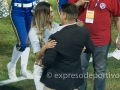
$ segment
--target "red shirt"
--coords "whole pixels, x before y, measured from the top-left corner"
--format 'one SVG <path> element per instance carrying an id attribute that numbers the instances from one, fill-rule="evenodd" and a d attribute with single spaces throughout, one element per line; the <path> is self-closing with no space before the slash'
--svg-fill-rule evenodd
<path id="1" fill-rule="evenodd" d="M 99 0 L 97 7 L 94 9 L 94 7 L 96 3 L 97 0 L 89 0 L 88 7 L 88 11 L 89 10 L 94 10 L 95 13 L 94 16 L 94 20 L 93 24 L 91 24 L 85 23 L 86 13 L 86 11 L 87 9 L 83 9 L 85 8 L 83 7 L 84 5 L 80 7 L 79 10 L 80 11 L 79 14 L 78 19 L 83 21 L 86 27 L 89 29 L 91 38 L 94 43 L 95 46 L 99 46 L 107 44 L 111 42 L 111 13 L 114 17 L 119 16 L 120 16 L 120 0 Z M 79 0 L 69 0 L 70 3 L 75 3 Z"/>

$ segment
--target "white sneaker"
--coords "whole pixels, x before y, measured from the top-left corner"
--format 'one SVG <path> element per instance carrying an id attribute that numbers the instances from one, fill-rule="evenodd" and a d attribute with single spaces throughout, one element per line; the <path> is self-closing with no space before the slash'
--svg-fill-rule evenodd
<path id="1" fill-rule="evenodd" d="M 27 70 L 25 71 L 20 71 L 20 75 L 21 75 L 26 78 L 29 79 L 33 79 L 33 73 Z"/>
<path id="2" fill-rule="evenodd" d="M 8 74 L 9 78 L 13 80 L 17 80 L 16 71 L 16 69 L 15 68 L 11 69 L 10 70 L 9 65 L 10 63 L 7 64 Z"/>

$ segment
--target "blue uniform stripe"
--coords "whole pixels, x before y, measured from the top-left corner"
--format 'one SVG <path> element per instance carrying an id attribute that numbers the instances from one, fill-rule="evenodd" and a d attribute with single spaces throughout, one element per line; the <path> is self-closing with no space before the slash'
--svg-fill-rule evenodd
<path id="1" fill-rule="evenodd" d="M 11 14 L 12 10 L 12 5 L 10 8 L 10 18 L 12 25 L 14 31 L 17 38 L 17 42 L 19 46 L 18 48 L 17 46 L 18 51 L 21 47 L 20 46 L 20 41 L 17 30 L 12 20 Z"/>

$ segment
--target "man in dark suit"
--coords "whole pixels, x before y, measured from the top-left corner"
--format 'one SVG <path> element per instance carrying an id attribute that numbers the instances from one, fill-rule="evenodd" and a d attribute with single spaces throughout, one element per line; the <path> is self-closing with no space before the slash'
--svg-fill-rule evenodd
<path id="1" fill-rule="evenodd" d="M 57 41 L 57 45 L 53 48 L 47 49 L 41 61 L 42 65 L 44 65 L 45 69 L 44 67 L 43 73 L 41 79 L 41 83 L 42 81 L 45 85 L 44 90 L 77 90 L 84 82 L 84 77 L 81 66 L 80 55 L 82 52 L 84 45 L 86 48 L 85 52 L 93 52 L 94 48 L 94 46 L 90 38 L 89 32 L 87 28 L 81 27 L 77 25 L 76 24 L 75 22 L 78 15 L 78 9 L 76 5 L 67 3 L 67 4 L 62 5 L 62 9 L 60 17 L 62 25 L 61 27 L 60 25 L 61 30 L 54 34 L 50 36 L 50 39 L 55 40 Z"/>

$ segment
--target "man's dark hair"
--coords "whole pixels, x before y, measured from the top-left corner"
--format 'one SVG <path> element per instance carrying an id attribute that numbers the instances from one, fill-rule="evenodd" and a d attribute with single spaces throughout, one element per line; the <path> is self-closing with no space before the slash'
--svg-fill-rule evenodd
<path id="1" fill-rule="evenodd" d="M 62 12 L 66 13 L 68 15 L 68 19 L 71 20 L 73 20 L 77 18 L 78 16 L 79 11 L 77 6 L 74 4 L 68 3 L 66 3 L 62 5 Z"/>

